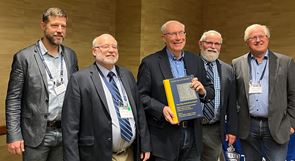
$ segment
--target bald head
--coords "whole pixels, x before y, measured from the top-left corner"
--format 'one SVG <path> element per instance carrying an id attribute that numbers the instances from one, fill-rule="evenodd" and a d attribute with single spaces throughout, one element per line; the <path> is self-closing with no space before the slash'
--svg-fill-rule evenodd
<path id="1" fill-rule="evenodd" d="M 93 42 L 92 53 L 96 60 L 96 64 L 97 63 L 101 65 L 107 69 L 110 70 L 113 68 L 115 64 L 118 60 L 119 56 L 117 42 L 113 36 L 109 34 L 102 34 L 94 39 Z"/>
<path id="2" fill-rule="evenodd" d="M 93 48 L 94 48 L 103 44 L 107 41 L 113 42 L 113 43 L 117 45 L 117 41 L 116 40 L 112 35 L 108 34 L 103 34 L 99 36 L 94 39 L 92 44 Z"/>
<path id="3" fill-rule="evenodd" d="M 178 21 L 174 20 L 169 20 L 171 21 L 168 21 L 162 25 L 161 30 L 162 34 L 168 33 L 167 32 L 167 28 L 172 25 L 178 25 L 182 27 L 184 31 L 185 29 L 185 25 Z"/>

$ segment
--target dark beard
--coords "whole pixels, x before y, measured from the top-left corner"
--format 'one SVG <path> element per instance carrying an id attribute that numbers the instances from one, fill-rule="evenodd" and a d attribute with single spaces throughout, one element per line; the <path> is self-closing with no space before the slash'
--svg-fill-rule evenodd
<path id="1" fill-rule="evenodd" d="M 63 37 L 61 43 L 56 43 L 54 39 L 54 36 L 49 35 L 45 33 L 45 37 L 51 45 L 57 46 L 61 45 L 63 40 L 65 39 Z"/>

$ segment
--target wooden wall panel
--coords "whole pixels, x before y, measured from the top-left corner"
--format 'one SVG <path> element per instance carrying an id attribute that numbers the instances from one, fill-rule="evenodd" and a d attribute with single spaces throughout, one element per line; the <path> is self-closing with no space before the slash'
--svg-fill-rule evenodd
<path id="1" fill-rule="evenodd" d="M 190 50 L 196 50 L 197 46 L 196 47 L 196 42 L 198 39 L 197 35 L 199 35 L 203 27 L 201 6 L 202 6 L 201 0 L 188 0 L 184 1 L 170 0 L 164 0 L 160 1 L 155 0 L 151 1 L 142 1 L 142 14 L 141 12 L 142 17 L 141 26 L 141 46 L 140 53 L 142 58 L 147 55 L 159 50 L 163 48 L 164 44 L 161 38 L 161 33 L 160 29 L 162 25 L 167 21 L 172 19 L 177 20 L 185 24 L 186 26 L 187 37 L 187 41 L 185 49 Z"/>
<path id="2" fill-rule="evenodd" d="M 137 0 L 131 0 L 127 1 L 123 0 L 117 0 L 116 9 L 116 31 L 115 38 L 117 39 L 119 46 L 119 60 L 118 64 L 127 68 L 133 72 L 133 74 L 136 74 L 139 63 L 140 57 L 140 45 L 141 39 L 140 41 L 141 29 L 141 1 Z"/>
<path id="3" fill-rule="evenodd" d="M 254 23 L 266 24 L 270 29 L 271 33 L 270 46 L 271 50 L 283 53 L 290 56 L 295 57 L 295 49 L 293 44 L 295 35 L 295 21 L 291 20 L 295 18 L 295 1 L 284 1 L 284 2 L 272 0 L 271 1 L 265 0 L 258 1 L 252 0 L 245 1 L 241 0 L 232 1 L 222 0 L 218 1 L 212 0 L 203 1 L 203 22 L 204 30 L 214 29 L 219 31 L 223 35 L 224 41 L 220 58 L 229 63 L 231 63 L 232 59 L 249 51 L 243 40 L 243 35 L 246 27 Z"/>
<path id="4" fill-rule="evenodd" d="M 78 55 L 80 69 L 94 62 L 91 54 L 92 40 L 97 36 L 103 33 L 110 33 L 115 34 L 115 18 L 116 0 L 111 0 L 107 1 L 103 0 L 67 0 L 61 1 L 55 0 L 49 1 L 27 0 L 2 0 L 0 3 L 0 33 L 1 37 L 0 44 L 1 45 L 0 52 L 0 89 L 1 87 L 0 94 L 2 97 L 0 99 L 0 125 L 5 125 L 5 114 L 4 116 L 5 101 L 7 86 L 11 64 L 14 53 L 27 46 L 36 42 L 43 34 L 40 29 L 40 24 L 42 12 L 49 7 L 59 7 L 63 9 L 68 13 L 69 21 L 68 20 L 67 35 L 64 44 L 74 49 Z"/>

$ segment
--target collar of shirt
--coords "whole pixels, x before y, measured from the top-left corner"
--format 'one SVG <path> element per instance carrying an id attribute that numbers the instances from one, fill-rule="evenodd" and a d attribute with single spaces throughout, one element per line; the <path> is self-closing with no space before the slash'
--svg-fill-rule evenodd
<path id="1" fill-rule="evenodd" d="M 112 71 L 115 75 L 117 78 L 117 73 L 115 67 L 115 66 L 110 70 L 107 69 L 101 65 L 97 63 L 96 64 L 99 69 L 100 69 L 102 73 L 105 78 L 109 78 L 107 76 L 110 71 Z"/>
<path id="2" fill-rule="evenodd" d="M 39 43 L 38 41 L 41 53 L 43 56 L 49 53 L 48 52 L 48 51 L 42 41 L 43 40 L 39 40 Z M 60 45 L 59 44 L 58 55 L 61 55 L 62 54 L 62 50 Z"/>
<path id="3" fill-rule="evenodd" d="M 207 71 L 207 64 L 210 63 L 211 63 L 211 65 L 212 67 L 217 65 L 217 63 L 215 63 L 219 60 L 218 59 L 212 62 L 210 62 L 206 60 L 203 58 L 202 59 L 204 63 L 205 68 Z"/>
<path id="4" fill-rule="evenodd" d="M 184 53 L 182 50 L 181 57 L 177 59 L 173 54 L 167 47 L 166 49 L 166 53 L 167 51 L 168 58 L 174 61 L 182 61 L 184 57 Z"/>
<path id="5" fill-rule="evenodd" d="M 269 50 L 267 50 L 264 55 L 264 59 L 268 59 L 269 55 Z M 251 52 L 250 55 L 251 60 L 254 60 L 258 65 L 258 63 L 255 58 L 253 54 Z"/>

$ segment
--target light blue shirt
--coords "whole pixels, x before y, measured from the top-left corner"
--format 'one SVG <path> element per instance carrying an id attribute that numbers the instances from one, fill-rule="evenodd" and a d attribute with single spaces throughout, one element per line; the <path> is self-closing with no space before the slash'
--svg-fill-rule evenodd
<path id="1" fill-rule="evenodd" d="M 258 63 L 255 58 L 251 53 L 250 56 L 250 62 L 251 68 L 250 73 L 251 75 L 249 84 L 251 82 L 255 84 L 260 83 L 262 87 L 262 93 L 249 94 L 249 112 L 251 116 L 268 117 L 268 111 L 269 103 L 268 105 L 269 97 L 269 66 L 268 51 L 267 51 L 262 62 L 263 63 Z M 265 68 L 265 71 L 262 80 L 260 80 L 261 77 Z"/>
<path id="2" fill-rule="evenodd" d="M 52 57 L 54 56 L 48 54 L 48 51 L 44 45 L 41 40 L 37 43 L 39 43 L 41 54 L 43 55 L 44 59 L 44 64 L 45 62 L 53 78 L 51 80 L 48 73 L 46 69 L 45 71 L 46 71 L 48 90 L 49 96 L 49 100 L 48 105 L 49 103 L 48 110 L 48 120 L 51 121 L 56 120 L 60 120 L 61 118 L 61 111 L 62 109 L 65 92 L 62 93 L 58 95 L 57 94 L 54 89 L 55 88 L 55 84 L 57 81 L 61 81 L 61 74 L 60 76 L 61 68 L 61 62 L 62 60 L 63 62 L 63 83 L 66 87 L 67 86 L 68 80 L 68 75 L 65 62 L 64 59 L 61 60 L 62 56 L 62 51 L 61 47 L 59 47 L 58 54 L 56 57 Z"/>
<path id="3" fill-rule="evenodd" d="M 214 86 L 215 94 L 214 100 L 211 101 L 214 101 L 214 118 L 209 122 L 212 123 L 220 120 L 220 97 L 221 87 L 221 83 L 219 75 L 216 61 L 212 61 L 214 62 L 211 62 L 211 65 L 213 70 L 214 78 L 214 82 L 212 82 Z M 208 68 L 207 61 L 203 59 L 204 65 L 206 71 L 207 73 Z M 204 106 L 203 102 L 202 105 L 203 106 Z"/>
<path id="4" fill-rule="evenodd" d="M 102 74 L 99 74 L 102 84 L 104 91 L 100 91 L 105 93 L 106 98 L 109 111 L 111 116 L 112 124 L 112 132 L 113 148 L 113 152 L 118 152 L 124 150 L 131 145 L 135 138 L 135 124 L 134 117 L 128 119 L 130 123 L 133 135 L 131 140 L 132 141 L 128 142 L 121 138 L 120 127 L 117 114 L 115 108 L 112 97 L 111 93 L 105 83 L 101 75 Z M 106 79 L 107 80 L 109 80 L 107 76 L 110 71 L 112 71 L 115 75 L 113 78 L 119 90 L 120 94 L 123 98 L 122 98 L 124 103 L 127 103 L 130 107 L 130 104 L 125 90 L 122 83 L 118 77 L 118 75 L 115 69 L 115 67 L 111 70 L 109 70 L 100 65 L 101 64 L 96 63 L 96 64 Z M 136 107 L 131 107 L 134 108 Z"/>
<path id="5" fill-rule="evenodd" d="M 184 59 L 183 61 L 184 55 L 184 54 L 182 51 L 181 57 L 177 59 L 173 54 L 167 47 L 166 49 L 166 53 L 167 51 L 168 58 L 170 65 L 171 71 L 173 75 L 174 78 L 177 78 L 186 76 L 186 70 L 184 64 Z"/>

